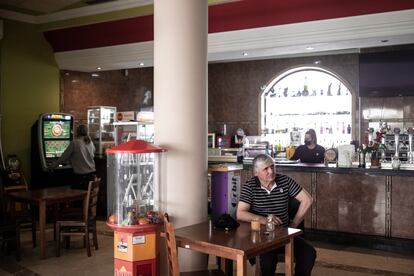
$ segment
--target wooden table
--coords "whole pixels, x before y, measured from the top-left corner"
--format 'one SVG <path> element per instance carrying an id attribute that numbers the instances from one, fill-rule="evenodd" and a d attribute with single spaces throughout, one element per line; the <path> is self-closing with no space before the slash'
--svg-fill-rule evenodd
<path id="1" fill-rule="evenodd" d="M 246 276 L 247 270 L 246 260 L 285 245 L 285 275 L 293 275 L 293 262 L 294 258 L 293 251 L 293 238 L 301 234 L 303 230 L 291 228 L 278 228 L 273 232 L 266 235 L 263 224 L 260 232 L 255 232 L 251 231 L 250 223 L 241 222 L 239 227 L 235 230 L 229 231 L 214 230 L 210 220 L 205 222 L 177 229 L 175 231 L 177 246 L 184 248 L 218 256 L 226 259 L 235 260 L 237 264 L 237 276 Z M 221 264 L 225 264 L 224 260 L 222 260 Z"/>
<path id="2" fill-rule="evenodd" d="M 88 191 L 81 190 L 71 189 L 67 187 L 56 187 L 52 188 L 48 188 L 36 190 L 28 191 L 25 190 L 23 191 L 12 192 L 7 194 L 11 201 L 12 201 L 11 208 L 12 215 L 14 216 L 15 210 L 15 202 L 22 202 L 40 206 L 39 207 L 39 221 L 40 235 L 39 239 L 40 253 L 40 259 L 44 259 L 46 257 L 45 246 L 46 241 L 45 237 L 46 221 L 46 206 L 63 202 L 74 201 L 79 200 L 83 200 L 85 205 L 86 196 Z"/>

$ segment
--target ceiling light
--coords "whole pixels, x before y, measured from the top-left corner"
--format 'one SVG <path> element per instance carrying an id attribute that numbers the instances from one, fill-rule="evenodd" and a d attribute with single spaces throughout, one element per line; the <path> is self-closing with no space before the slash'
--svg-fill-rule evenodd
<path id="1" fill-rule="evenodd" d="M 92 73 L 91 76 L 94 77 L 99 77 L 99 74 L 95 73 Z"/>
<path id="2" fill-rule="evenodd" d="M 145 65 L 142 61 L 141 63 L 140 61 L 139 66 L 144 66 Z"/>
<path id="3" fill-rule="evenodd" d="M 316 60 L 315 62 L 314 60 L 314 64 L 318 65 L 319 64 L 322 62 L 320 60 Z"/>
<path id="4" fill-rule="evenodd" d="M 100 67 L 96 67 L 97 70 L 102 70 L 102 68 Z"/>
<path id="5" fill-rule="evenodd" d="M 243 52 L 242 55 L 244 56 L 248 56 L 248 53 L 247 52 Z"/>
<path id="6" fill-rule="evenodd" d="M 304 49 L 309 50 L 314 50 L 314 47 L 310 46 L 308 46 Z"/>

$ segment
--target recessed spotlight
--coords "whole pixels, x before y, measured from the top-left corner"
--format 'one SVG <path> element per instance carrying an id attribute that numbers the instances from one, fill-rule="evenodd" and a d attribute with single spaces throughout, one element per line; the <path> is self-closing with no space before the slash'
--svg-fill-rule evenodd
<path id="1" fill-rule="evenodd" d="M 91 76 L 94 77 L 99 77 L 99 74 L 95 73 L 92 73 Z"/>
<path id="2" fill-rule="evenodd" d="M 386 43 L 390 41 L 388 39 L 384 39 L 380 41 L 383 43 Z"/>
<path id="3" fill-rule="evenodd" d="M 139 65 L 140 66 L 144 66 L 145 65 L 144 62 L 140 62 Z"/>
<path id="4" fill-rule="evenodd" d="M 314 50 L 314 47 L 310 46 L 308 46 L 304 49 L 309 50 Z"/>
<path id="5" fill-rule="evenodd" d="M 96 67 L 97 70 L 102 70 L 102 68 L 100 67 Z"/>
<path id="6" fill-rule="evenodd" d="M 248 53 L 247 52 L 243 52 L 242 55 L 244 56 L 248 56 Z"/>

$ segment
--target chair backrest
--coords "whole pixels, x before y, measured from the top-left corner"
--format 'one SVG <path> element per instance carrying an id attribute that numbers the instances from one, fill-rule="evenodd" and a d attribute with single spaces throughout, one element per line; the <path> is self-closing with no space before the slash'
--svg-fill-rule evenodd
<path id="1" fill-rule="evenodd" d="M 95 220 L 96 219 L 96 215 L 98 198 L 99 188 L 101 179 L 97 177 L 94 181 L 90 181 L 88 186 L 87 195 L 86 205 L 84 211 L 84 217 L 86 222 L 90 222 Z"/>
<path id="2" fill-rule="evenodd" d="M 1 224 L 6 222 L 7 210 L 6 193 L 5 195 L 4 185 L 3 180 L 4 182 L 3 175 L 4 177 L 4 173 L 0 168 L 0 224 Z"/>
<path id="3" fill-rule="evenodd" d="M 175 232 L 173 224 L 169 222 L 169 218 L 167 213 L 165 213 L 164 216 L 164 224 L 165 232 L 164 236 L 166 241 L 167 255 L 169 274 L 171 276 L 178 276 L 180 275 L 179 268 L 177 250 L 175 235 Z"/>

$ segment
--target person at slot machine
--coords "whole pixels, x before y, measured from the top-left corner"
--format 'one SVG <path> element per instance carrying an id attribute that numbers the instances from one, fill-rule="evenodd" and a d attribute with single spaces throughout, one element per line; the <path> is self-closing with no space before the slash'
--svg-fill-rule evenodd
<path id="1" fill-rule="evenodd" d="M 325 151 L 324 147 L 321 146 L 317 144 L 317 138 L 316 133 L 314 129 L 309 129 L 305 134 L 305 138 L 304 145 L 300 145 L 295 151 L 293 155 L 290 159 L 291 160 L 300 160 L 300 162 L 305 163 L 323 163 L 324 161 L 324 157 Z"/>
<path id="2" fill-rule="evenodd" d="M 69 161 L 73 168 L 74 173 L 76 177 L 75 183 L 71 187 L 77 189 L 87 190 L 89 181 L 93 180 L 96 176 L 95 162 L 94 161 L 95 147 L 90 138 L 87 132 L 87 125 L 79 125 L 76 132 L 76 138 L 72 140 L 67 148 L 60 158 L 50 165 L 49 170 L 53 170 L 61 164 Z"/>

